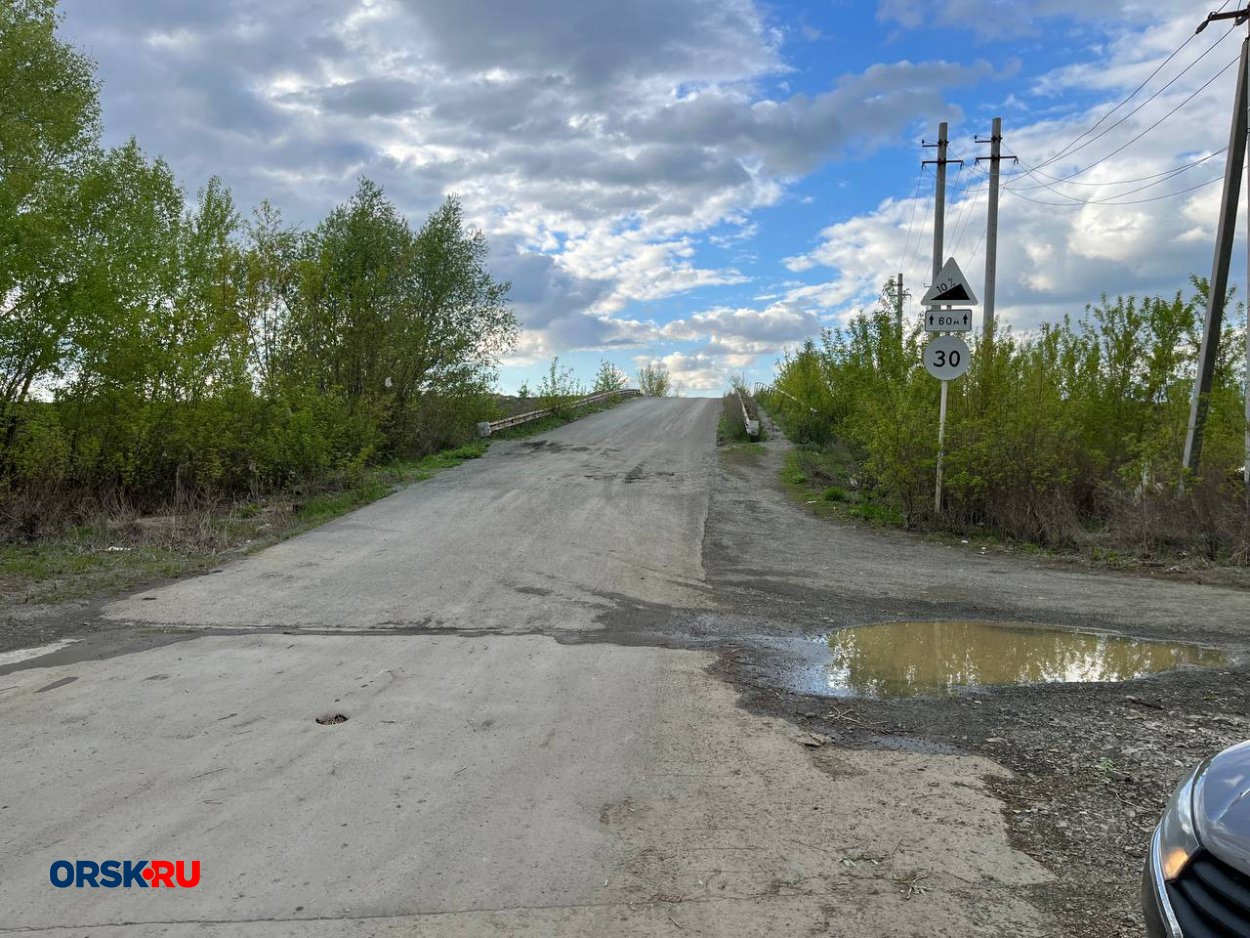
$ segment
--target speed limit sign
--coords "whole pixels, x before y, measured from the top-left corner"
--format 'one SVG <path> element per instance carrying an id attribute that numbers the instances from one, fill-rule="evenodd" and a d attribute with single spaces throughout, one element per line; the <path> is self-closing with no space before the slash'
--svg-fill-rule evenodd
<path id="1" fill-rule="evenodd" d="M 927 370 L 933 377 L 946 381 L 957 379 L 967 372 L 970 362 L 970 354 L 968 346 L 962 338 L 952 335 L 940 335 L 930 340 L 924 350 L 924 363 Z"/>

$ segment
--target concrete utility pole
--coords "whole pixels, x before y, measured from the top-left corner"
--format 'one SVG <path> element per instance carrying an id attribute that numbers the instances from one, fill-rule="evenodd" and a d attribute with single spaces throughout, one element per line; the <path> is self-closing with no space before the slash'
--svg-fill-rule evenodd
<path id="1" fill-rule="evenodd" d="M 939 127 L 938 141 L 932 144 L 922 141 L 922 147 L 938 149 L 938 159 L 923 161 L 923 165 L 935 164 L 937 168 L 936 173 L 935 220 L 933 245 L 932 277 L 935 281 L 943 264 L 945 204 L 946 200 L 946 166 L 951 162 L 956 162 L 963 166 L 963 160 L 948 160 L 948 122 L 940 122 Z"/>
<path id="2" fill-rule="evenodd" d="M 975 162 L 990 161 L 990 169 L 986 245 L 983 334 L 983 348 L 992 350 L 995 332 L 995 295 L 1000 185 L 1000 175 L 1002 132 L 1002 118 L 994 118 L 990 139 L 976 138 L 977 143 L 991 143 L 991 153 L 990 157 L 978 157 Z"/>
<path id="3" fill-rule="evenodd" d="M 922 147 L 938 149 L 938 159 L 923 161 L 923 165 L 937 164 L 932 273 L 931 282 L 936 281 L 943 265 L 945 201 L 946 193 L 946 166 L 953 161 L 962 166 L 963 160 L 948 160 L 948 122 L 940 122 L 938 140 L 934 145 L 922 141 Z M 945 429 L 948 399 L 949 382 L 943 379 L 941 386 L 940 412 L 935 494 L 935 511 L 940 514 L 942 509 L 942 497 L 944 457 Z"/>
<path id="4" fill-rule="evenodd" d="M 1209 400 L 1223 320 L 1229 273 L 1247 142 L 1247 108 L 1250 102 L 1247 84 L 1250 64 L 1250 35 L 1242 44 L 1223 191 L 1204 330 L 1194 383 L 1183 460 L 1186 469 L 1196 473 L 1200 464 L 1204 430 L 1209 408 Z M 1212 21 L 1234 19 L 1238 25 L 1250 19 L 1250 8 L 1226 13 L 1213 13 L 1197 28 L 1199 33 Z"/>

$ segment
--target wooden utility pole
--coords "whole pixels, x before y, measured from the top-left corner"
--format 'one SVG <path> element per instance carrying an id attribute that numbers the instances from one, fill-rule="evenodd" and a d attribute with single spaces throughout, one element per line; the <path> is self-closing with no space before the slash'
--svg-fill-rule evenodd
<path id="1" fill-rule="evenodd" d="M 983 333 L 983 348 L 992 351 L 995 333 L 995 296 L 1000 184 L 1000 174 L 1002 134 L 1002 118 L 993 118 L 990 139 L 975 138 L 977 143 L 991 143 L 991 153 L 990 157 L 977 157 L 977 164 L 988 159 L 990 166 L 986 244 Z"/>
<path id="2" fill-rule="evenodd" d="M 1247 84 L 1250 65 L 1250 35 L 1243 42 L 1234 103 L 1222 199 L 1203 336 L 1197 364 L 1183 458 L 1184 468 L 1195 473 L 1200 465 L 1204 431 L 1224 314 L 1235 228 L 1246 152 L 1248 123 L 1247 108 L 1250 103 Z M 1226 13 L 1213 13 L 1197 28 L 1199 33 L 1212 21 L 1234 19 L 1238 25 L 1250 18 L 1250 8 Z"/>

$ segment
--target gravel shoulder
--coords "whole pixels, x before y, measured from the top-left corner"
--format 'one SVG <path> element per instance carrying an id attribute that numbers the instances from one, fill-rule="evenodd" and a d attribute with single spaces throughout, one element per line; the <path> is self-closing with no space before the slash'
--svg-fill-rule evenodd
<path id="1" fill-rule="evenodd" d="M 1052 916 L 1063 935 L 1140 936 L 1139 883 L 1149 835 L 1171 790 L 1189 767 L 1221 748 L 1250 737 L 1250 595 L 1241 590 L 1124 573 L 1080 570 L 1067 563 L 914 537 L 903 532 L 817 517 L 783 493 L 777 479 L 789 444 L 776 435 L 752 454 L 726 452 L 712 508 L 705 557 L 709 578 L 722 593 L 733 596 L 741 645 L 721 658 L 721 672 L 739 685 L 749 710 L 784 718 L 840 747 L 975 753 L 1009 770 L 986 781 L 1001 800 L 1011 843 L 1054 874 L 1051 881 L 1023 887 L 1034 903 Z M 759 653 L 751 635 L 810 639 L 837 627 L 903 620 L 974 618 L 1113 630 L 1130 636 L 1207 644 L 1226 652 L 1228 665 L 1211 669 L 1186 668 L 1123 683 L 1055 684 L 969 691 L 952 697 L 843 700 L 789 693 L 782 688 L 786 659 Z"/>

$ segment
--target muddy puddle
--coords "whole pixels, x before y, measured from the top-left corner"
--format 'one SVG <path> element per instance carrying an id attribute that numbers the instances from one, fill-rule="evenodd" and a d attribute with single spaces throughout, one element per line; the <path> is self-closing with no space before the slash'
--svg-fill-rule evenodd
<path id="1" fill-rule="evenodd" d="M 966 688 L 1045 683 L 1121 682 L 1183 666 L 1216 666 L 1226 662 L 1224 654 L 1212 648 L 1135 639 L 1103 632 L 1086 632 L 1006 622 L 974 621 L 932 621 L 888 623 L 840 629 L 814 640 L 770 641 L 770 675 L 795 692 L 830 696 L 875 698 L 950 695 Z"/>

